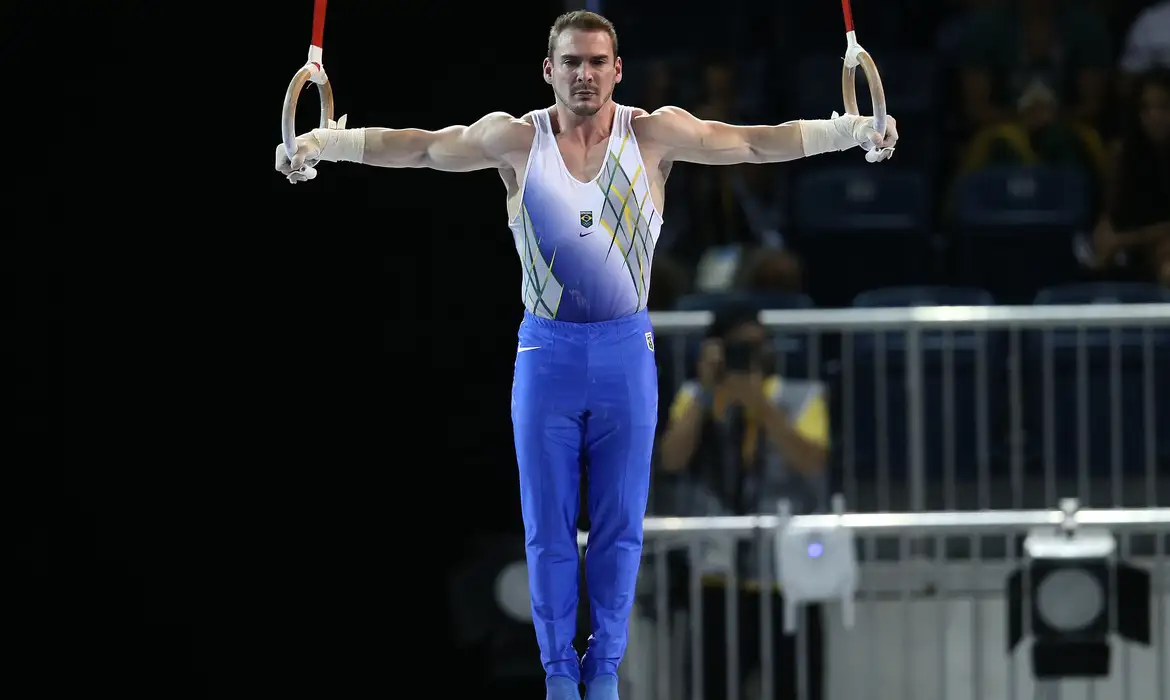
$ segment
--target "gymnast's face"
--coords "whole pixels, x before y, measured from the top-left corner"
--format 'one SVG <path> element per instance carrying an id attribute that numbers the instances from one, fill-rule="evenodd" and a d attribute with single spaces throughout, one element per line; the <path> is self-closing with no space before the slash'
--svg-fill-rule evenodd
<path id="1" fill-rule="evenodd" d="M 544 61 L 544 78 L 553 88 L 557 100 L 575 114 L 581 116 L 593 116 L 611 98 L 615 87 L 622 77 L 621 59 L 614 56 L 612 39 L 606 31 L 566 30 L 561 33 L 556 42 L 552 56 Z"/>

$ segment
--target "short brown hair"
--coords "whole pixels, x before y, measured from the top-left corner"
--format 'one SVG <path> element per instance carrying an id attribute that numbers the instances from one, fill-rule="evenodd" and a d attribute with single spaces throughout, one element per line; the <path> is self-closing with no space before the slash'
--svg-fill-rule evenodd
<path id="1" fill-rule="evenodd" d="M 567 30 L 604 31 L 610 36 L 613 48 L 614 57 L 616 58 L 618 49 L 618 39 L 614 24 L 600 14 L 584 10 L 578 10 L 564 13 L 556 19 L 550 30 L 548 41 L 548 57 L 552 59 L 556 41 L 560 34 Z"/>

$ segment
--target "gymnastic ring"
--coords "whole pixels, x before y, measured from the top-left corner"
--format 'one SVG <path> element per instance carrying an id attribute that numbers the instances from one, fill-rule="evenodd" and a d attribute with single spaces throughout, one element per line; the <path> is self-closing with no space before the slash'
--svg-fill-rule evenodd
<path id="1" fill-rule="evenodd" d="M 886 100 L 881 78 L 875 63 L 867 52 L 859 46 L 853 45 L 847 54 L 843 65 L 842 78 L 842 88 L 845 110 L 848 114 L 860 116 L 856 92 L 855 74 L 858 64 L 862 68 L 869 84 L 873 113 L 875 131 L 884 136 L 887 116 Z"/>
<path id="2" fill-rule="evenodd" d="M 296 152 L 296 111 L 299 95 L 305 84 L 311 81 L 317 84 L 320 100 L 320 128 L 331 128 L 333 120 L 334 101 L 331 85 L 323 68 L 320 64 L 309 62 L 295 74 L 290 83 L 284 99 L 282 119 L 282 139 L 290 160 Z"/>

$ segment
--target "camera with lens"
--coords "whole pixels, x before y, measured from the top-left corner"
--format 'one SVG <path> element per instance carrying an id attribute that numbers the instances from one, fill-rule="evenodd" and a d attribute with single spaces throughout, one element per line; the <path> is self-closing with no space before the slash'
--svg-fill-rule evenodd
<path id="1" fill-rule="evenodd" d="M 760 369 L 762 356 L 762 349 L 758 344 L 750 342 L 731 342 L 726 345 L 724 351 L 725 369 L 729 372 L 736 372 L 745 373 L 755 369 Z"/>

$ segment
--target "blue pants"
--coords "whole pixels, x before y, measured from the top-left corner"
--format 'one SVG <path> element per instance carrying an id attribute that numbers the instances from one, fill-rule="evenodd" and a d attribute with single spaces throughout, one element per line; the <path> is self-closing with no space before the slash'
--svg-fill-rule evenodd
<path id="1" fill-rule="evenodd" d="M 645 311 L 618 320 L 584 324 L 553 321 L 527 314 L 520 328 L 512 398 L 512 414 L 519 472 L 533 620 L 546 676 L 564 676 L 588 682 L 599 674 L 615 674 L 627 646 L 628 627 L 643 544 L 643 520 L 646 510 L 658 406 L 657 378 L 650 318 Z M 576 537 L 580 502 L 580 465 L 583 457 L 587 465 L 590 530 L 585 561 L 591 625 L 588 650 L 580 661 L 573 645 L 576 629 L 580 562 Z"/>

